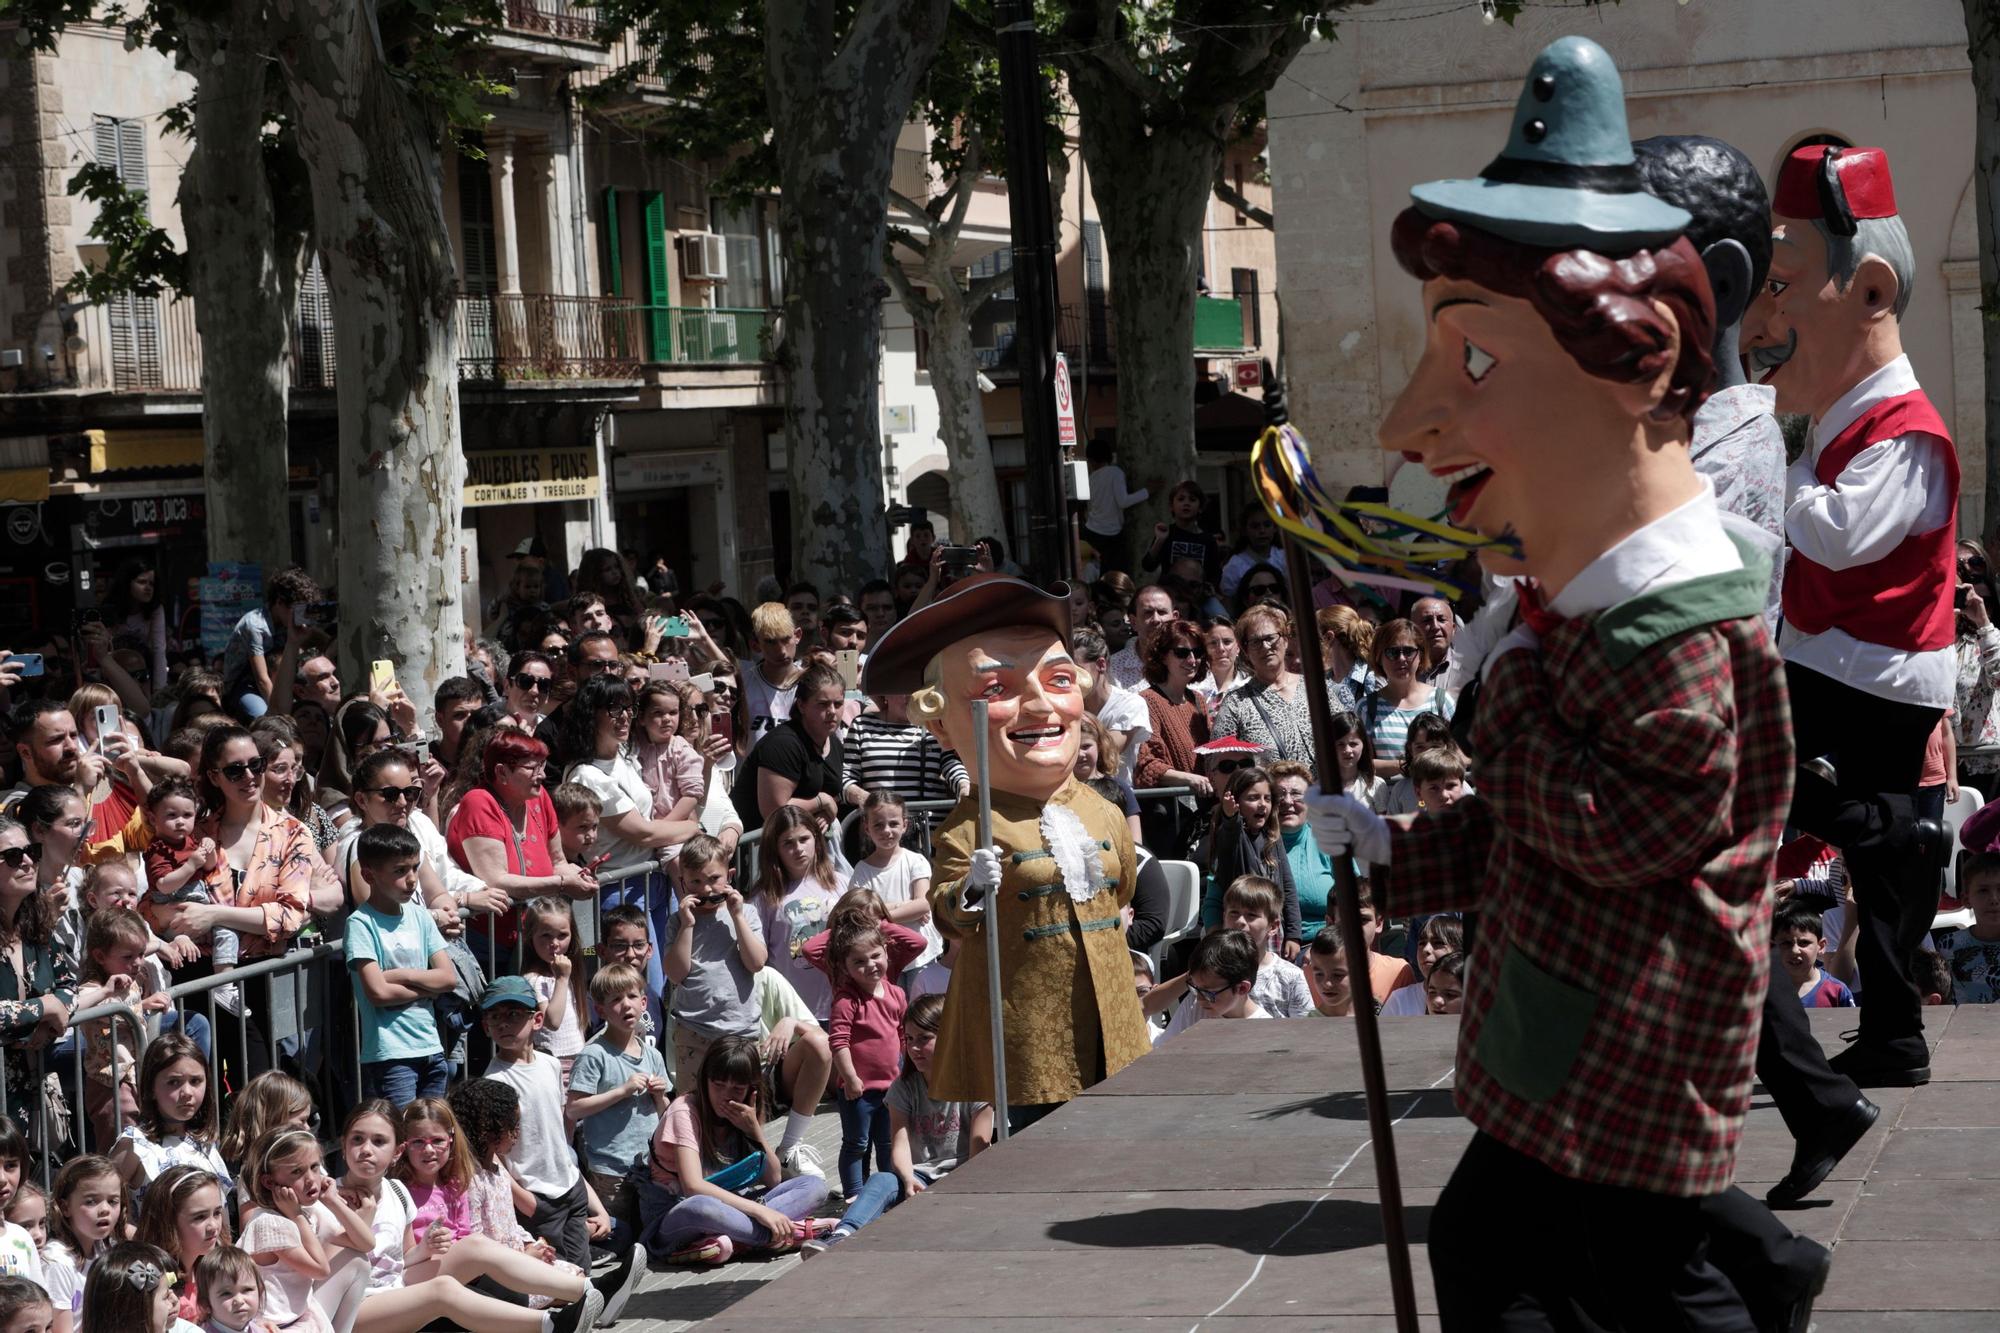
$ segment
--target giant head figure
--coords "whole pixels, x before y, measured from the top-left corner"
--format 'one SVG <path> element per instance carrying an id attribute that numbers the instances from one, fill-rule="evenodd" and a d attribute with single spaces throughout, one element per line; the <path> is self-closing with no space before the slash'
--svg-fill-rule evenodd
<path id="1" fill-rule="evenodd" d="M 1449 519 L 1458 525 L 1519 538 L 1522 557 L 1481 554 L 1493 573 L 1534 575 L 1553 593 L 1620 539 L 1696 496 L 1700 487 L 1688 458 L 1689 424 L 1711 381 L 1712 298 L 1701 258 L 1682 235 L 1690 216 L 1644 191 L 1626 129 L 1621 82 L 1606 52 L 1585 38 L 1567 37 L 1549 45 L 1536 59 L 1516 108 L 1507 148 L 1474 180 L 1434 181 L 1412 189 L 1413 205 L 1395 221 L 1391 243 L 1400 265 L 1422 281 L 1426 343 L 1418 366 L 1380 428 L 1380 443 L 1448 484 Z"/>
<path id="2" fill-rule="evenodd" d="M 1046 800 L 1072 775 L 1090 674 L 1070 658 L 1071 624 L 1067 589 L 1050 594 L 1021 579 L 998 574 L 974 576 L 954 585 L 936 601 L 900 621 L 884 635 L 869 656 L 864 687 L 869 693 L 909 693 L 909 715 L 972 767 L 976 744 L 970 705 L 977 698 L 987 702 L 990 779 L 994 790 Z"/>
<path id="3" fill-rule="evenodd" d="M 1821 417 L 1854 384 L 1902 355 L 1900 319 L 1909 302 L 1914 271 L 1912 248 L 1897 207 L 1886 154 L 1880 149 L 1812 145 L 1791 152 L 1781 170 L 1772 205 L 1773 252 L 1768 279 L 1744 324 L 1753 372 L 1776 389 L 1778 411 Z"/>

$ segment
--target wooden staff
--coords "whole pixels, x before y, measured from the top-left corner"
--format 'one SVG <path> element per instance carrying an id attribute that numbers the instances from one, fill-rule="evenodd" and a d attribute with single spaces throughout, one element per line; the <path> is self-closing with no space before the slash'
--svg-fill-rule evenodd
<path id="1" fill-rule="evenodd" d="M 1349 987 L 1358 1044 L 1396 1322 L 1398 1333 L 1416 1333 L 1418 1326 L 1411 1268 L 1377 1020 L 1372 999 L 1368 949 L 1359 919 L 1359 898 L 1350 850 L 1331 857 L 1341 941 L 1349 968 Z M 1312 563 L 1297 538 L 1286 535 L 1284 546 L 1295 635 L 1302 665 L 1314 743 L 1318 786 L 1324 794 L 1343 790 L 1326 691 L 1324 659 L 1312 601 Z"/>
<path id="2" fill-rule="evenodd" d="M 996 919 L 1000 895 L 996 890 L 985 903 L 982 925 L 987 955 L 990 1026 L 993 1060 L 994 1141 L 999 1142 L 1008 1138 L 1006 1077 L 998 931 Z M 976 790 L 978 795 L 977 848 L 990 848 L 993 844 L 990 788 L 988 712 L 987 700 L 973 700 L 971 706 L 975 745 Z"/>

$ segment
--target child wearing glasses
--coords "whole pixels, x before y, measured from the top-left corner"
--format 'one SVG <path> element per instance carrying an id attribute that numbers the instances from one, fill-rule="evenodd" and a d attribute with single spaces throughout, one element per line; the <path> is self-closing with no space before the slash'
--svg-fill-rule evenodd
<path id="1" fill-rule="evenodd" d="M 1261 1019 L 1273 1016 L 1252 998 L 1262 951 L 1243 930 L 1223 929 L 1204 937 L 1195 949 L 1186 974 L 1160 984 L 1141 1003 L 1148 1016 L 1163 1012 L 1178 998 L 1179 1002 L 1160 1041 L 1167 1041 L 1203 1019 Z"/>

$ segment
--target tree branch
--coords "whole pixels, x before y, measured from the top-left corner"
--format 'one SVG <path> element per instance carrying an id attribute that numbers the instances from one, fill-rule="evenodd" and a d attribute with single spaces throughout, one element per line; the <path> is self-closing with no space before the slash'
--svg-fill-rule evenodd
<path id="1" fill-rule="evenodd" d="M 891 202 L 909 214 L 913 220 L 921 224 L 927 236 L 935 238 L 938 233 L 937 219 L 929 207 L 892 188 L 888 192 Z"/>
<path id="2" fill-rule="evenodd" d="M 973 192 L 982 170 L 983 150 L 983 134 L 976 129 L 969 133 L 963 157 L 947 196 L 951 204 L 948 215 L 934 234 L 950 246 L 955 246 L 959 234 L 964 224 Z"/>
<path id="3" fill-rule="evenodd" d="M 974 280 L 966 286 L 964 300 L 965 314 L 969 318 L 1000 289 L 1010 283 L 1014 276 L 1011 269 L 997 272 Z"/>
<path id="4" fill-rule="evenodd" d="M 1251 202 L 1223 176 L 1219 163 L 1218 172 L 1213 183 L 1213 191 L 1217 199 L 1249 217 L 1252 221 L 1268 230 L 1274 230 L 1274 218 L 1272 212 Z"/>
<path id="5" fill-rule="evenodd" d="M 884 265 L 885 275 L 898 300 L 909 312 L 917 325 L 927 333 L 933 333 L 939 304 L 935 299 L 924 296 L 901 265 L 891 256 Z"/>

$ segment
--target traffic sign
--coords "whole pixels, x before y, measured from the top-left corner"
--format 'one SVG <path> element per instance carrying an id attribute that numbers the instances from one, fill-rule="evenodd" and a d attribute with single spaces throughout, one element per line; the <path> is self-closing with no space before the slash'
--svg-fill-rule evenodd
<path id="1" fill-rule="evenodd" d="M 1077 441 L 1076 417 L 1066 356 L 1058 352 L 1055 356 L 1054 390 L 1058 424 L 1058 446 L 1065 449 L 1075 448 Z"/>

